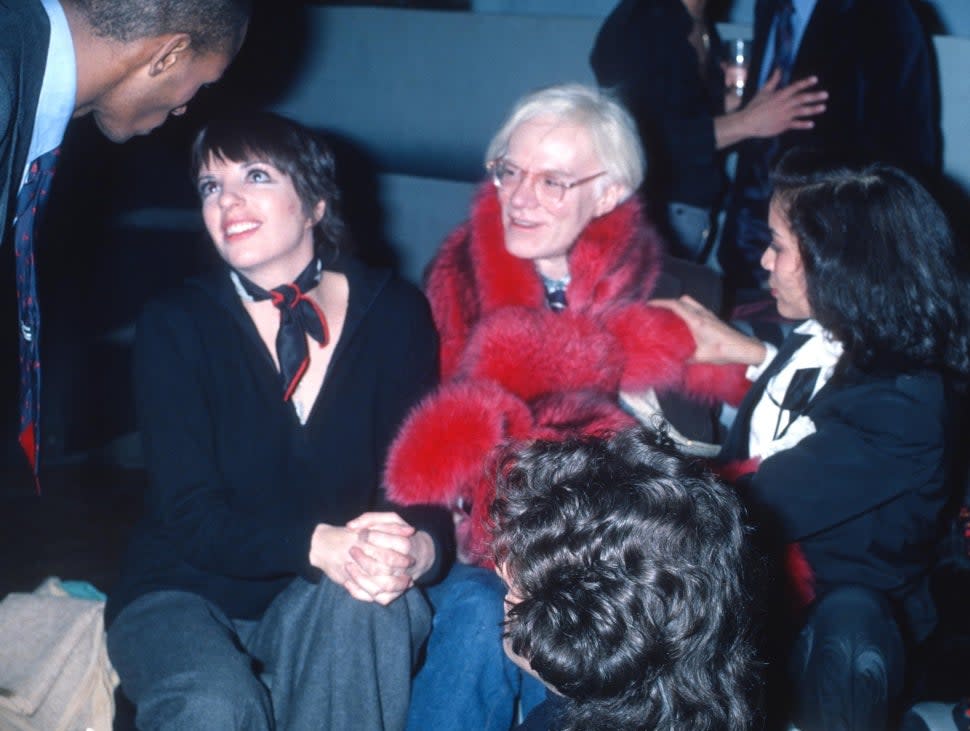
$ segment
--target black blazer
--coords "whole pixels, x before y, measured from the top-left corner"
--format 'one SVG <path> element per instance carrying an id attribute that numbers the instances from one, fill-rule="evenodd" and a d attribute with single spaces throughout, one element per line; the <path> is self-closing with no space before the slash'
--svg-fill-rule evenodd
<path id="1" fill-rule="evenodd" d="M 795 445 L 764 460 L 752 477 L 738 486 L 756 522 L 783 542 L 799 542 L 814 573 L 819 596 L 837 585 L 859 584 L 887 594 L 900 605 L 917 640 L 928 634 L 936 618 L 926 582 L 947 490 L 948 440 L 950 417 L 943 380 L 937 373 L 895 374 L 866 374 L 850 367 L 827 383 L 809 403 L 805 414 L 815 424 L 815 432 Z M 783 344 L 776 359 L 754 385 L 742 403 L 722 453 L 725 460 L 746 459 L 751 413 L 770 379 L 800 346 L 792 336 Z"/>
<path id="2" fill-rule="evenodd" d="M 4 243 L 9 235 L 19 184 L 26 164 L 45 67 L 50 35 L 49 19 L 41 3 L 36 0 L 0 0 L 0 187 L 0 224 L 2 232 L 0 238 Z"/>
<path id="3" fill-rule="evenodd" d="M 819 87 L 828 91 L 827 110 L 815 119 L 814 129 L 788 132 L 780 137 L 775 159 L 797 144 L 815 146 L 862 161 L 879 160 L 893 163 L 918 173 L 938 171 L 941 163 L 941 150 L 937 85 L 929 43 L 909 0 L 818 0 L 801 42 L 792 71 L 793 81 L 813 74 L 819 78 Z M 749 78 L 759 79 L 776 0 L 756 0 L 753 55 Z M 750 154 L 764 151 L 764 146 L 748 141 L 739 147 L 739 176 L 743 175 Z M 756 83 L 746 89 L 749 97 L 756 93 Z"/>

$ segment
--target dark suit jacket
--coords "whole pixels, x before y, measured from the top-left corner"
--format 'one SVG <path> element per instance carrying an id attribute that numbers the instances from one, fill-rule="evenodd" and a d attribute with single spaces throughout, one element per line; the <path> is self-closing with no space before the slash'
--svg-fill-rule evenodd
<path id="1" fill-rule="evenodd" d="M 789 132 L 781 136 L 777 157 L 795 145 L 813 145 L 866 160 L 881 160 L 920 170 L 938 169 L 941 152 L 936 83 L 929 43 L 909 0 L 819 0 L 800 44 L 792 72 L 793 81 L 811 75 L 819 76 L 819 87 L 829 92 L 826 111 L 816 118 L 813 130 Z M 754 46 L 750 78 L 758 80 L 776 0 L 758 0 L 755 9 Z M 748 85 L 749 97 L 756 93 L 755 85 Z M 748 146 L 742 145 L 741 157 Z"/>
<path id="2" fill-rule="evenodd" d="M 870 375 L 851 368 L 829 381 L 809 403 L 806 412 L 817 430 L 794 446 L 765 459 L 751 479 L 739 485 L 757 523 L 782 542 L 799 541 L 814 574 L 819 596 L 833 587 L 848 584 L 862 585 L 888 594 L 902 609 L 917 640 L 927 635 L 936 619 L 926 583 L 940 514 L 946 498 L 948 411 L 943 379 L 936 373 Z M 799 347 L 794 334 L 782 345 L 779 354 L 744 399 L 722 452 L 725 460 L 747 459 L 751 413 L 770 379 Z"/>
<path id="3" fill-rule="evenodd" d="M 50 35 L 48 16 L 38 0 L 0 0 L 0 187 L 0 237 L 5 242 L 10 232 L 10 224 L 14 214 L 16 197 L 27 158 L 45 67 Z"/>
<path id="4" fill-rule="evenodd" d="M 771 237 L 766 225 L 770 194 L 769 173 L 785 152 L 797 146 L 817 147 L 829 158 L 858 163 L 877 161 L 891 162 L 929 181 L 940 171 L 941 153 L 937 83 L 929 43 L 909 0 L 818 0 L 801 42 L 792 71 L 792 81 L 812 75 L 819 77 L 819 87 L 829 93 L 826 112 L 814 118 L 814 129 L 787 132 L 775 140 L 749 139 L 738 145 L 737 168 L 728 201 L 719 257 L 729 280 L 744 284 L 761 275 L 758 259 Z M 749 78 L 759 79 L 776 0 L 756 0 L 753 49 Z M 748 100 L 757 92 L 756 84 L 747 85 Z"/>

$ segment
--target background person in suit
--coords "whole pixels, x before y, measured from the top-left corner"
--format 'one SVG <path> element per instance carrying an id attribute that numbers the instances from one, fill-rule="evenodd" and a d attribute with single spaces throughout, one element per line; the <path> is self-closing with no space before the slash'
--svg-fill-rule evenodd
<path id="1" fill-rule="evenodd" d="M 242 44 L 252 0 L 177 0 L 165 13 L 155 0 L 5 0 L 0 5 L 0 48 L 3 52 L 0 76 L 6 89 L 0 100 L 0 183 L 3 187 L 0 208 L 5 230 L 9 220 L 8 210 L 19 189 L 28 163 L 59 145 L 69 119 L 91 114 L 106 137 L 118 143 L 162 125 L 169 114 L 180 115 L 201 86 L 218 80 Z"/>
<path id="2" fill-rule="evenodd" d="M 18 291 L 22 301 L 20 315 L 22 363 L 38 360 L 36 348 L 40 335 L 32 259 L 35 215 L 40 211 L 56 166 L 56 156 L 70 119 L 90 114 L 106 137 L 118 143 L 161 126 L 170 114 L 180 115 L 201 86 L 218 81 L 244 41 L 252 0 L 177 0 L 163 4 L 153 0 L 3 0 L 0 4 L 0 194 L 0 237 L 5 242 L 16 230 L 18 259 L 30 260 L 29 268 L 18 272 Z M 21 412 L 21 442 L 36 471 L 36 405 L 31 413 Z M 22 370 L 22 399 L 39 401 L 39 375 L 27 394 Z M 26 236 L 32 241 L 22 250 Z M 16 216 L 20 225 L 10 226 Z M 25 355 L 25 347 L 35 349 Z"/>
<path id="3" fill-rule="evenodd" d="M 767 225 L 768 205 L 771 194 L 770 171 L 785 151 L 797 146 L 812 146 L 825 151 L 833 160 L 839 157 L 860 163 L 887 161 L 912 173 L 933 175 L 940 167 L 940 145 L 937 92 L 929 43 L 909 0 L 758 0 L 755 7 L 753 51 L 746 97 L 751 98 L 773 78 L 783 87 L 793 80 L 814 76 L 828 95 L 825 110 L 809 129 L 793 129 L 776 138 L 747 140 L 739 146 L 736 173 L 728 198 L 718 257 L 730 290 L 759 288 L 764 277 L 758 262 L 771 237 Z"/>
<path id="4" fill-rule="evenodd" d="M 777 350 L 734 330 L 689 299 L 667 302 L 689 325 L 698 345 L 696 361 L 748 364 L 753 385 L 740 408 L 722 452 L 724 460 L 753 460 L 734 472 L 752 471 L 738 481 L 767 547 L 789 547 L 789 574 L 794 569 L 801 606 L 792 618 L 793 638 L 787 649 L 793 677 L 796 722 L 801 729 L 885 729 L 903 690 L 906 660 L 913 645 L 926 638 L 937 619 L 927 580 L 945 501 L 954 432 L 951 386 L 970 375 L 970 293 L 965 257 L 957 248 L 942 211 L 923 187 L 897 168 L 880 163 L 857 169 L 819 165 L 810 155 L 788 154 L 776 172 L 769 218 L 773 239 L 762 259 L 781 316 L 803 321 Z M 788 622 L 790 612 L 775 610 L 774 621 Z"/>
<path id="5" fill-rule="evenodd" d="M 810 129 L 810 118 L 823 112 L 825 94 L 810 77 L 779 89 L 776 84 L 766 85 L 743 109 L 737 109 L 738 98 L 732 94 L 726 97 L 719 36 L 714 22 L 708 16 L 708 0 L 622 0 L 607 18 L 597 36 L 589 61 L 599 84 L 615 90 L 635 120 L 651 165 L 645 189 L 651 216 L 662 227 L 674 254 L 697 261 L 705 259 L 713 214 L 720 205 L 726 185 L 722 152 L 744 139 L 770 137 L 792 129 Z"/>

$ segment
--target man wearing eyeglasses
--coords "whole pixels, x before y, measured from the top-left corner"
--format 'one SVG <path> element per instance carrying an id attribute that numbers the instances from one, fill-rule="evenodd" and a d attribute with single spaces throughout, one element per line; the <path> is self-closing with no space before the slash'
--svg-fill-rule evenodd
<path id="1" fill-rule="evenodd" d="M 519 101 L 485 153 L 489 175 L 473 203 L 471 217 L 447 239 L 431 267 L 427 291 L 441 343 L 441 386 L 412 413 L 392 447 L 386 477 L 390 495 L 402 503 L 435 503 L 449 506 L 455 518 L 463 563 L 455 566 L 443 583 L 427 591 L 436 613 L 424 664 L 413 686 L 409 729 L 467 728 L 508 731 L 518 695 L 523 712 L 544 696 L 542 687 L 509 662 L 503 651 L 500 634 L 504 588 L 487 566 L 487 514 L 494 492 L 493 449 L 508 439 L 557 439 L 614 430 L 635 423 L 620 405 L 620 391 L 655 388 L 666 392 L 741 395 L 731 389 L 744 387 L 731 372 L 699 371 L 686 360 L 694 342 L 678 316 L 647 304 L 661 273 L 662 244 L 633 195 L 643 179 L 644 161 L 635 125 L 627 112 L 608 94 L 577 84 L 542 89 Z"/>

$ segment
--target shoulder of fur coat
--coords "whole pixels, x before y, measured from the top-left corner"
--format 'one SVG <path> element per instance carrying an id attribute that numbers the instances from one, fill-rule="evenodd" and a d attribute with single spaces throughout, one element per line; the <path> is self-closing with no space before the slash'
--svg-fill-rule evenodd
<path id="1" fill-rule="evenodd" d="M 485 184 L 477 192 L 470 219 L 455 230 L 447 239 L 430 267 L 426 290 L 441 339 L 442 377 L 448 379 L 454 374 L 472 328 L 483 317 L 507 307 L 545 309 L 545 296 L 541 281 L 531 261 L 512 256 L 505 248 L 500 204 L 493 185 Z M 571 279 L 568 293 L 570 310 L 576 312 L 598 311 L 628 301 L 648 299 L 660 273 L 663 245 L 655 229 L 644 219 L 639 201 L 633 196 L 611 212 L 590 222 L 570 251 L 569 264 Z"/>

